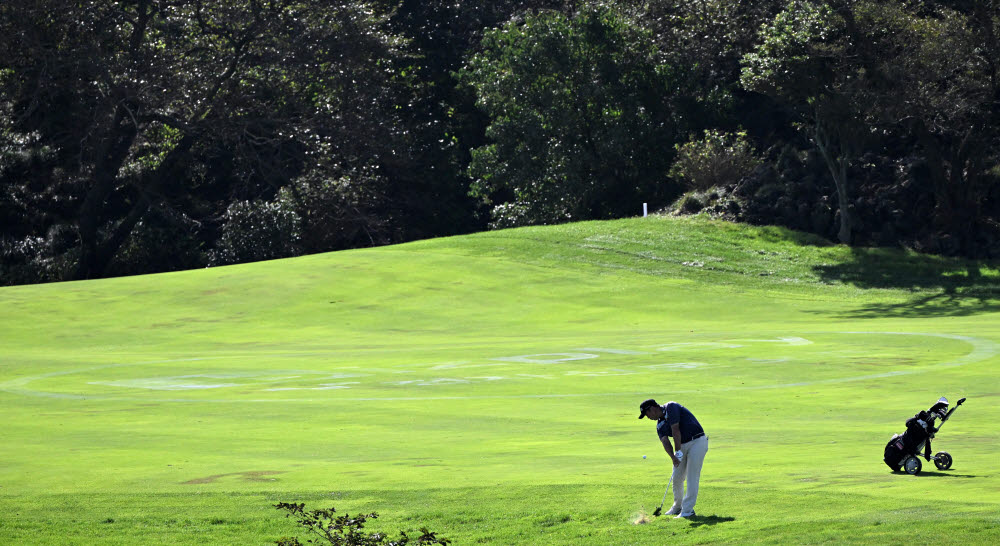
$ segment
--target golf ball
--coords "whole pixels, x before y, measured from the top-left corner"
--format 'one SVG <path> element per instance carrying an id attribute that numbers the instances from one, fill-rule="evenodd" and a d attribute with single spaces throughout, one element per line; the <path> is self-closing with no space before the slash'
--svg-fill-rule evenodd
<path id="1" fill-rule="evenodd" d="M 646 455 L 642 455 L 644 456 L 641 458 L 646 459 Z"/>

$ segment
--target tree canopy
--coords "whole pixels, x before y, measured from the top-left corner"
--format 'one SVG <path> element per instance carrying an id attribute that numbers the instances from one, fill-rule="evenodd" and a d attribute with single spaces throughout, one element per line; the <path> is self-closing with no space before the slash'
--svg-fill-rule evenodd
<path id="1" fill-rule="evenodd" d="M 686 72 L 661 62 L 649 33 L 620 11 L 604 5 L 587 6 L 569 16 L 553 11 L 509 23 L 484 35 L 480 52 L 473 56 L 463 74 L 476 91 L 478 104 L 491 120 L 486 129 L 487 144 L 473 150 L 470 165 L 473 194 L 494 205 L 493 226 L 498 227 L 593 218 L 611 218 L 633 213 L 642 199 L 665 205 L 665 196 L 677 195 L 666 175 L 672 156 L 673 146 L 696 112 L 685 82 Z"/>
<path id="2" fill-rule="evenodd" d="M 887 244 L 970 257 L 1000 256 L 1000 4 L 994 1 L 768 0 L 643 1 L 519 0 L 472 4 L 439 1 L 203 0 L 8 0 L 0 4 L 0 285 L 174 270 L 380 244 L 486 229 L 638 214 L 643 202 L 666 209 L 687 190 L 694 163 L 677 164 L 679 149 L 704 172 L 727 200 L 704 210 L 727 218 L 803 229 L 853 244 Z M 724 168 L 732 161 L 706 138 L 761 153 L 741 160 L 753 170 Z"/>

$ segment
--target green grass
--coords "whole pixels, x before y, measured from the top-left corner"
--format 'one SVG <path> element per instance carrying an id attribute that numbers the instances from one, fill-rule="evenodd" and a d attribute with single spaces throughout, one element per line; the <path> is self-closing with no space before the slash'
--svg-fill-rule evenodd
<path id="1" fill-rule="evenodd" d="M 378 511 L 372 529 L 413 531 L 424 525 L 459 544 L 859 543 L 997 543 L 1000 539 L 1000 479 L 995 472 L 1000 362 L 1000 277 L 997 264 L 963 262 L 886 249 L 851 249 L 778 228 L 755 228 L 696 219 L 651 218 L 511 230 L 248 265 L 151 276 L 0 289 L 0 544 L 267 544 L 284 535 L 305 535 L 271 506 L 281 500 L 352 513 Z M 679 401 L 694 411 L 711 436 L 696 519 L 632 523 L 659 504 L 670 469 L 651 422 L 636 420 L 638 402 L 650 396 Z M 880 460 L 885 442 L 911 415 L 943 395 L 969 400 L 940 433 L 934 447 L 952 452 L 955 468 L 914 477 L 891 474 Z"/>

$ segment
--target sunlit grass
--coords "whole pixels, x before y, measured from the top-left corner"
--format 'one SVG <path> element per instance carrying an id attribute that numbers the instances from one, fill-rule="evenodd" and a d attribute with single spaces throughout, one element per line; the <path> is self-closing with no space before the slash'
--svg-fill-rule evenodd
<path id="1" fill-rule="evenodd" d="M 152 276 L 0 289 L 0 414 L 4 423 L 0 454 L 0 543 L 103 544 L 167 543 L 262 544 L 301 532 L 270 505 L 287 500 L 352 512 L 381 512 L 375 527 L 391 532 L 427 527 L 460 543 L 580 544 L 893 542 L 990 543 L 1000 538 L 998 479 L 992 475 L 998 342 L 997 265 L 950 260 L 890 249 L 852 249 L 794 232 L 689 219 L 649 218 L 511 230 L 231 267 Z M 634 522 L 659 504 L 670 469 L 650 422 L 636 420 L 638 402 L 650 396 L 678 400 L 695 411 L 711 436 L 696 520 Z M 970 398 L 934 443 L 955 457 L 954 469 L 915 477 L 892 475 L 881 462 L 881 449 L 907 418 L 943 395 Z"/>

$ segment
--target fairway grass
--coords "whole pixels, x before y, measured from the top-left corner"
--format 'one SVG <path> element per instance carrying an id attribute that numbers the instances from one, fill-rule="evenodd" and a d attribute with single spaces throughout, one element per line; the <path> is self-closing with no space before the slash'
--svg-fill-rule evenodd
<path id="1" fill-rule="evenodd" d="M 94 281 L 0 288 L 0 544 L 269 544 L 283 536 L 307 536 L 272 505 L 284 501 L 349 513 L 380 513 L 369 529 L 412 534 L 424 526 L 459 544 L 893 543 L 988 544 L 1000 543 L 1000 480 L 996 468 L 1000 348 L 1000 273 L 996 264 L 953 260 L 888 249 L 851 249 L 795 232 L 686 218 L 649 218 L 509 230 L 213 269 Z M 679 401 L 695 413 L 710 436 L 695 519 L 649 518 L 661 500 L 671 468 L 650 421 L 636 419 L 640 400 Z M 933 448 L 952 453 L 954 468 L 940 472 L 927 463 L 921 476 L 894 475 L 881 461 L 884 445 L 909 417 L 941 396 L 969 399 L 939 433 Z"/>

